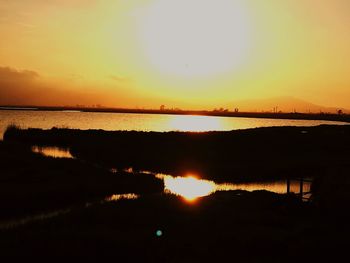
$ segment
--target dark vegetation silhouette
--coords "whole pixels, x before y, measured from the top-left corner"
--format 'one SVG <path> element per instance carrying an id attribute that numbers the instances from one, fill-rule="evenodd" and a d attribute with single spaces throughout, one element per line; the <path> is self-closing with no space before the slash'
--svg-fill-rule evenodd
<path id="1" fill-rule="evenodd" d="M 147 132 L 125 131 L 81 130 L 60 129 L 54 128 L 50 130 L 32 129 L 8 129 L 4 135 L 4 141 L 15 141 L 31 145 L 68 147 L 72 155 L 79 159 L 98 164 L 104 167 L 122 169 L 132 167 L 136 170 L 147 170 L 168 173 L 176 175 L 184 175 L 190 172 L 197 173 L 204 178 L 214 179 L 218 181 L 243 181 L 279 179 L 290 177 L 317 177 L 322 175 L 340 162 L 346 162 L 345 156 L 348 156 L 350 147 L 350 126 L 330 126 L 325 125 L 316 127 L 276 127 L 220 132 L 193 133 L 189 132 Z"/>
<path id="2" fill-rule="evenodd" d="M 110 194 L 132 192 L 143 193 L 139 199 L 95 204 L 88 207 L 79 206 L 68 213 L 49 219 L 35 222 L 11 229 L 0 229 L 1 258 L 13 260 L 35 258 L 64 260 L 77 257 L 81 260 L 94 262 L 108 259 L 119 262 L 220 262 L 224 261 L 251 262 L 307 262 L 340 261 L 342 256 L 346 256 L 350 231 L 348 210 L 350 178 L 350 126 L 319 126 L 315 127 L 286 127 L 264 128 L 227 132 L 189 133 L 174 132 L 166 133 L 144 132 L 110 132 L 93 130 L 87 131 L 54 128 L 50 130 L 9 128 L 4 135 L 4 142 L 0 142 L 1 182 L 0 186 L 2 219 L 44 209 L 55 208 L 105 197 Z M 315 178 L 312 185 L 313 194 L 310 202 L 303 202 L 295 195 L 282 195 L 264 191 L 238 191 L 218 192 L 189 204 L 180 197 L 164 194 L 162 182 L 147 174 L 110 173 L 109 168 L 122 168 L 133 167 L 135 171 L 146 169 L 182 175 L 190 170 L 199 172 L 201 176 L 218 180 L 243 181 L 306 176 Z M 77 160 L 48 158 L 31 152 L 31 145 L 68 147 Z M 155 235 L 158 230 L 163 231 L 161 236 Z"/>
<path id="3" fill-rule="evenodd" d="M 19 259 L 24 256 L 31 258 L 52 258 L 59 259 L 77 257 L 81 260 L 94 262 L 102 260 L 108 260 L 120 262 L 214 262 L 230 261 L 241 262 L 310 262 L 338 260 L 346 252 L 349 229 L 348 224 L 337 222 L 332 217 L 322 218 L 309 205 L 289 196 L 283 196 L 263 191 L 258 191 L 250 193 L 242 191 L 218 192 L 212 196 L 201 198 L 196 205 L 187 205 L 179 197 L 167 195 L 149 195 L 136 200 L 127 200 L 79 209 L 71 213 L 48 220 L 40 221 L 1 233 L 0 244 L 3 250 L 2 258 Z M 162 230 L 162 235 L 158 238 L 155 231 Z"/>
<path id="4" fill-rule="evenodd" d="M 162 181 L 147 174 L 132 174 L 124 172 L 113 173 L 106 169 L 84 162 L 72 159 L 49 158 L 32 152 L 30 146 L 17 143 L 0 142 L 0 165 L 1 169 L 0 184 L 0 219 L 7 219 L 43 211 L 61 208 L 78 203 L 86 202 L 96 199 L 100 199 L 109 195 L 127 193 L 150 193 L 163 191 L 164 185 Z"/>

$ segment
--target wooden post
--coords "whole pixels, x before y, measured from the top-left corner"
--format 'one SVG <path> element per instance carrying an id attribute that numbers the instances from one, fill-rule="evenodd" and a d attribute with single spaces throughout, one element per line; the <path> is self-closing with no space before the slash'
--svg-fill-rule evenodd
<path id="1" fill-rule="evenodd" d="M 303 179 L 301 176 L 300 181 L 300 198 L 303 199 Z"/>
<path id="2" fill-rule="evenodd" d="M 290 192 L 290 179 L 288 176 L 287 181 L 287 194 L 291 193 Z"/>

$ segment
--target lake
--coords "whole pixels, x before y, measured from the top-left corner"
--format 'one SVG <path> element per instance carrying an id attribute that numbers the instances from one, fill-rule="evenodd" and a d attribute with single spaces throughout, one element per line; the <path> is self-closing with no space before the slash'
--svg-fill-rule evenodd
<path id="1" fill-rule="evenodd" d="M 223 131 L 261 127 L 278 126 L 315 126 L 323 124 L 337 124 L 341 125 L 346 124 L 342 122 L 315 120 L 299 120 L 277 119 L 255 118 L 222 117 L 208 116 L 153 114 L 114 113 L 87 112 L 71 111 L 41 111 L 19 110 L 0 110 L 0 139 L 2 139 L 7 126 L 11 124 L 15 124 L 23 128 L 35 128 L 50 129 L 53 127 L 79 129 L 128 130 L 145 131 L 157 131 L 161 132 L 174 131 L 191 131 L 195 132 L 210 131 Z"/>

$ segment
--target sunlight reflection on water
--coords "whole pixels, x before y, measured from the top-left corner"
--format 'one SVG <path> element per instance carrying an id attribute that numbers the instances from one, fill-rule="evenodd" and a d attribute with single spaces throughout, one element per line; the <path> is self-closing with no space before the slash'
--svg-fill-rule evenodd
<path id="1" fill-rule="evenodd" d="M 191 174 L 184 176 L 175 176 L 158 173 L 156 174 L 149 171 L 140 171 L 141 173 L 154 174 L 156 178 L 162 179 L 164 182 L 164 193 L 174 194 L 182 197 L 187 201 L 192 202 L 201 197 L 207 196 L 219 191 L 242 190 L 249 191 L 264 190 L 280 194 L 284 194 L 287 193 L 287 184 L 286 180 L 267 181 L 243 183 L 222 183 L 220 184 L 210 180 L 200 179 L 198 176 Z M 55 147 L 44 147 L 32 146 L 32 151 L 48 156 L 60 158 L 73 158 L 68 149 Z M 120 194 L 118 195 L 113 195 L 107 198 L 106 201 L 115 201 L 123 199 L 136 199 L 140 196 L 133 194 Z M 300 183 L 297 181 L 291 181 L 290 188 L 290 192 L 299 193 L 300 189 Z M 311 182 L 304 182 L 303 188 L 303 192 L 310 192 Z M 123 170 L 125 171 L 123 172 L 134 173 L 133 168 L 131 167 Z M 109 170 L 113 173 L 117 173 L 116 167 Z"/>
<path id="2" fill-rule="evenodd" d="M 186 115 L 152 114 L 109 113 L 85 112 L 47 111 L 3 110 L 0 110 L 0 141 L 2 138 L 7 126 L 13 124 L 23 128 L 34 128 L 49 129 L 56 127 L 78 129 L 86 130 L 90 129 L 119 130 L 156 131 L 160 132 L 175 131 L 191 131 L 195 132 L 206 131 L 225 131 L 260 127 L 279 126 L 314 126 L 324 124 L 347 124 L 342 122 L 315 120 L 299 120 L 277 119 L 255 118 L 222 117 L 210 116 Z"/>
<path id="3" fill-rule="evenodd" d="M 199 132 L 208 131 L 221 130 L 225 127 L 225 123 L 223 118 L 215 117 L 211 118 L 207 116 L 198 116 L 180 115 L 173 118 L 169 121 L 169 125 L 170 129 L 174 130 L 183 131 L 194 131 Z"/>
<path id="4" fill-rule="evenodd" d="M 225 183 L 219 184 L 209 180 L 200 179 L 192 175 L 190 175 L 183 177 L 174 177 L 170 175 L 161 174 L 157 174 L 156 177 L 164 180 L 165 189 L 164 192 L 174 194 L 182 197 L 186 200 L 192 202 L 201 197 L 210 195 L 218 191 L 243 190 L 247 191 L 264 190 L 281 194 L 287 193 L 287 185 L 286 180 L 282 180 L 267 182 L 238 183 Z M 299 192 L 299 182 L 295 181 L 291 181 L 291 192 L 295 193 Z M 310 192 L 311 182 L 305 182 L 303 188 L 303 192 Z"/>
<path id="5" fill-rule="evenodd" d="M 174 194 L 179 195 L 183 197 L 189 201 L 193 201 L 199 197 L 210 195 L 211 193 L 215 192 L 216 188 L 216 184 L 212 181 L 198 179 L 192 176 L 184 177 L 176 177 L 166 176 L 164 178 L 165 192 Z"/>
<path id="6" fill-rule="evenodd" d="M 130 194 L 117 194 L 110 196 L 105 199 L 105 201 L 111 202 L 112 201 L 117 201 L 126 199 L 129 200 L 138 199 L 139 197 L 140 196 L 132 193 L 128 193 Z"/>
<path id="7" fill-rule="evenodd" d="M 69 158 L 74 159 L 69 150 L 70 149 L 57 147 L 45 146 L 33 146 L 32 149 L 33 152 L 42 154 L 43 155 L 48 157 L 63 158 Z"/>

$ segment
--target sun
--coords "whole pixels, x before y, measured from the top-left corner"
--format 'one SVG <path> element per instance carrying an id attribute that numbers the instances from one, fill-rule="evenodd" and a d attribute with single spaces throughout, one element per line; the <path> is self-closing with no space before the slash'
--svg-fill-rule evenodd
<path id="1" fill-rule="evenodd" d="M 140 22 L 140 40 L 144 54 L 151 65 L 159 71 L 165 74 L 187 77 L 209 76 L 221 74 L 231 71 L 240 65 L 244 60 L 247 55 L 250 43 L 249 38 L 249 29 L 248 16 L 243 4 L 240 0 L 155 0 L 146 10 L 144 15 Z"/>

